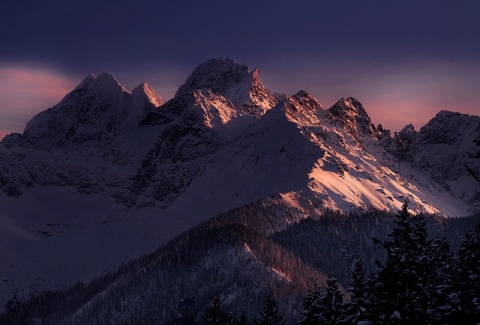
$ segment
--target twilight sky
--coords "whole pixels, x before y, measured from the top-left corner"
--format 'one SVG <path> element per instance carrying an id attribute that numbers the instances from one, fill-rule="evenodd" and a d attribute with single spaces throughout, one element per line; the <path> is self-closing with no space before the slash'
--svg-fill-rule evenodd
<path id="1" fill-rule="evenodd" d="M 253 68 L 258 67 L 265 85 L 272 90 L 290 95 L 301 89 L 308 91 L 327 107 L 342 97 L 354 96 L 361 101 L 374 122 L 396 132 L 410 122 L 418 129 L 443 108 L 480 116 L 480 0 L 449 1 L 403 0 L 331 0 L 274 1 L 260 0 L 148 1 L 98 0 L 69 1 L 61 0 L 1 1 L 0 6 L 0 137 L 11 132 L 22 132 L 27 121 L 36 113 L 54 105 L 87 75 L 109 71 L 129 89 L 146 80 L 166 99 L 170 99 L 195 66 L 213 57 L 228 56 Z"/>

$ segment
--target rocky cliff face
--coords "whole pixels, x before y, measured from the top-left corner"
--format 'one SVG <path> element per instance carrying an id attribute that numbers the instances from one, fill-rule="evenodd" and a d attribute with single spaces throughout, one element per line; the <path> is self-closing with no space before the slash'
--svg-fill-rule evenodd
<path id="1" fill-rule="evenodd" d="M 270 91 L 265 88 L 259 76 L 259 70 L 255 69 L 251 72 L 246 65 L 239 65 L 229 58 L 221 58 L 217 59 L 212 59 L 196 67 L 183 85 L 177 91 L 175 97 L 184 95 L 188 95 L 197 90 L 208 89 L 214 94 L 222 96 L 231 102 L 236 109 L 239 116 L 246 115 L 254 116 L 259 118 L 269 109 L 279 102 L 279 98 Z"/>

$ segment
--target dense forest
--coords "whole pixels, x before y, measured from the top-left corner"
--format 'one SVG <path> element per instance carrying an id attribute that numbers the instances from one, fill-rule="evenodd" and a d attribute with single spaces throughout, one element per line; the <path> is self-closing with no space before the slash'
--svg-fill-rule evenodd
<path id="1" fill-rule="evenodd" d="M 376 260 L 374 269 L 368 273 L 361 258 L 356 257 L 346 291 L 341 290 L 336 278 L 332 275 L 328 278 L 326 288 L 322 290 L 318 285 L 310 290 L 303 301 L 303 311 L 297 322 L 302 325 L 315 324 L 477 324 L 480 320 L 480 266 L 478 262 L 480 255 L 480 223 L 471 231 L 467 231 L 456 255 L 452 253 L 446 237 L 429 239 L 426 216 L 411 216 L 406 203 L 393 220 L 393 229 L 383 241 L 374 237 L 373 242 L 379 246 L 385 255 L 383 261 Z M 243 312 L 238 320 L 221 308 L 217 295 L 207 310 L 206 324 L 249 324 Z M 285 324 L 284 316 L 279 314 L 275 299 L 267 296 L 261 311 L 254 324 Z"/>
<path id="2" fill-rule="evenodd" d="M 457 219 L 426 215 L 410 216 L 406 206 L 396 214 L 376 210 L 347 215 L 332 210 L 302 219 L 274 200 L 234 209 L 191 229 L 151 254 L 129 263 L 87 284 L 77 284 L 64 291 L 34 293 L 29 299 L 14 298 L 8 302 L 5 313 L 0 318 L 0 324 L 28 324 L 38 322 L 44 324 L 185 324 L 226 323 L 295 324 L 355 324 L 361 322 L 372 324 L 454 323 L 461 319 L 463 324 L 475 323 L 479 318 L 480 269 L 477 265 L 480 253 L 480 227 L 475 227 L 480 216 Z"/>

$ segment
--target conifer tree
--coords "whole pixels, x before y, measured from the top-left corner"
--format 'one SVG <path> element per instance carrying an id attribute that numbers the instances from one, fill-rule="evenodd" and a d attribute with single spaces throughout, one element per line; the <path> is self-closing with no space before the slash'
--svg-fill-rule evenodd
<path id="1" fill-rule="evenodd" d="M 327 281 L 327 287 L 325 292 L 321 295 L 320 300 L 320 313 L 318 314 L 319 324 L 340 324 L 343 319 L 343 295 L 338 288 L 338 282 L 336 278 L 331 275 Z"/>
<path id="2" fill-rule="evenodd" d="M 379 268 L 377 290 L 379 305 L 383 306 L 381 312 L 384 323 L 400 324 L 427 323 L 427 313 L 429 302 L 429 277 L 430 277 L 428 265 L 429 247 L 425 222 L 422 216 L 412 217 L 408 211 L 408 206 L 405 202 L 395 219 L 395 226 L 387 241 L 379 242 L 385 249 L 387 256 L 385 265 L 378 263 Z"/>
<path id="3" fill-rule="evenodd" d="M 284 325 L 285 323 L 284 317 L 278 313 L 278 309 L 276 300 L 270 296 L 266 296 L 264 301 L 263 306 L 262 312 L 260 317 L 255 324 L 260 325 Z"/>
<path id="4" fill-rule="evenodd" d="M 321 294 L 320 289 L 317 285 L 313 290 L 309 292 L 303 303 L 303 310 L 301 318 L 298 325 L 312 325 L 321 324 L 318 317 L 321 312 L 320 308 L 321 304 Z"/>
<path id="5" fill-rule="evenodd" d="M 353 267 L 349 291 L 351 295 L 350 301 L 345 304 L 345 315 L 344 322 L 351 324 L 356 324 L 362 321 L 366 321 L 366 314 L 368 302 L 367 299 L 367 283 L 365 280 L 365 269 L 362 260 L 357 256 Z"/>

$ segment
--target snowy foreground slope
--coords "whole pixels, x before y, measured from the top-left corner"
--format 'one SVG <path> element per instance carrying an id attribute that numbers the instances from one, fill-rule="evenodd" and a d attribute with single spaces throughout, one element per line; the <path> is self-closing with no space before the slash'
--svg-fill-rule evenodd
<path id="1" fill-rule="evenodd" d="M 389 131 L 374 126 L 362 104 L 354 98 L 342 98 L 330 108 L 325 108 L 304 90 L 289 96 L 276 94 L 263 86 L 257 69 L 251 70 L 226 58 L 210 60 L 198 66 L 178 90 L 174 98 L 165 103 L 149 85 L 142 84 L 130 92 L 107 73 L 87 77 L 57 105 L 35 116 L 27 125 L 23 134 L 10 134 L 0 144 L 0 274 L 2 303 L 16 290 L 25 295 L 30 291 L 61 287 L 79 280 L 83 281 L 150 251 L 193 226 L 227 210 L 271 198 L 295 212 L 295 217 L 276 220 L 278 229 L 328 208 L 346 211 L 375 209 L 396 211 L 407 198 L 413 211 L 453 216 L 464 216 L 480 208 L 480 186 L 476 172 L 480 170 L 479 149 L 472 140 L 480 139 L 480 117 L 443 111 L 417 132 L 409 125 L 392 137 Z"/>

